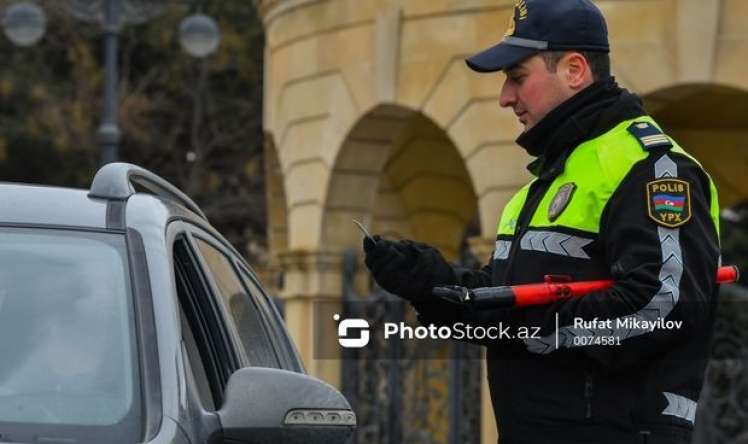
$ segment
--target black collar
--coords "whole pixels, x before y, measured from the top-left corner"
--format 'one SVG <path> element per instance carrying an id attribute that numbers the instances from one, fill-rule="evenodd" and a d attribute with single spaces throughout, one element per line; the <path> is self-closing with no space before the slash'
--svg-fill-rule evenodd
<path id="1" fill-rule="evenodd" d="M 544 117 L 537 125 L 520 135 L 516 142 L 537 159 L 526 167 L 535 175 L 544 180 L 551 180 L 562 172 L 566 160 L 575 147 L 587 140 L 590 140 L 603 134 L 622 121 L 646 114 L 638 97 L 619 87 L 612 76 L 594 83 L 558 106 Z"/>

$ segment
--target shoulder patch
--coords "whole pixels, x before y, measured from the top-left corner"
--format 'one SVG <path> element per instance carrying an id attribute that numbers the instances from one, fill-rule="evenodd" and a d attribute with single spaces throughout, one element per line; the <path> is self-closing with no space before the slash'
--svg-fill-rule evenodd
<path id="1" fill-rule="evenodd" d="M 674 228 L 683 225 L 691 219 L 691 206 L 690 187 L 688 182 L 682 180 L 669 178 L 652 181 L 647 183 L 647 204 L 649 217 L 658 224 L 670 228 Z"/>
<path id="2" fill-rule="evenodd" d="M 645 150 L 650 150 L 658 148 L 671 148 L 673 145 L 669 138 L 659 129 L 654 125 L 648 122 L 633 122 L 627 129 L 639 142 Z"/>

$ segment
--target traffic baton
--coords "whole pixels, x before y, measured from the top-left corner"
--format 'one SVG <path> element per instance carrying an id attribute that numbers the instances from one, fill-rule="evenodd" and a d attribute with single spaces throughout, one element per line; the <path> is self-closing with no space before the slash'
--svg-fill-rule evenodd
<path id="1" fill-rule="evenodd" d="M 614 280 L 601 280 L 573 282 L 570 276 L 560 275 L 546 275 L 543 283 L 508 286 L 486 287 L 469 289 L 461 286 L 443 286 L 433 288 L 432 292 L 435 296 L 452 303 L 462 305 L 469 305 L 479 308 L 501 308 L 545 305 L 560 301 L 584 296 L 590 293 L 610 289 L 614 284 Z M 735 283 L 739 277 L 739 272 L 737 266 L 721 266 L 717 271 L 717 284 Z"/>

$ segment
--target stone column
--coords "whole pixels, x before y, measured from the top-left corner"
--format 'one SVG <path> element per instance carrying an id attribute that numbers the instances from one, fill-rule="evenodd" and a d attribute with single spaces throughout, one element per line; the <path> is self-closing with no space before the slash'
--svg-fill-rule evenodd
<path id="1" fill-rule="evenodd" d="M 291 250 L 278 254 L 280 265 L 284 273 L 284 283 L 281 294 L 285 307 L 285 315 L 287 327 L 298 349 L 308 373 L 340 388 L 341 384 L 341 362 L 339 357 L 327 356 L 330 350 L 326 349 L 325 359 L 315 359 L 315 342 L 320 340 L 333 341 L 337 337 L 336 324 L 332 318 L 332 311 L 341 310 L 342 278 L 342 254 L 324 251 Z M 326 322 L 329 313 L 330 322 Z"/>

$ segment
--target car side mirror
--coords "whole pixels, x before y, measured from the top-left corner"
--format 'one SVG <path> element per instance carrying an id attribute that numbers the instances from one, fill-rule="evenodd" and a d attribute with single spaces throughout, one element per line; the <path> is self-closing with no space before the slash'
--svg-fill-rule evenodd
<path id="1" fill-rule="evenodd" d="M 224 441 L 235 443 L 263 443 L 344 444 L 353 432 L 356 425 L 356 417 L 345 397 L 335 388 L 320 380 L 304 374 L 270 368 L 250 367 L 237 370 L 230 378 L 227 384 L 223 407 L 217 412 L 221 423 Z"/>

